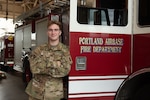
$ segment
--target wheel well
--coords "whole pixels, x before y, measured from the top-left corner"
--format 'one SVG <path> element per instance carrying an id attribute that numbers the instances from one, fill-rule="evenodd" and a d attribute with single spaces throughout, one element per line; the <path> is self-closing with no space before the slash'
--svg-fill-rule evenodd
<path id="1" fill-rule="evenodd" d="M 115 100 L 150 100 L 150 94 L 149 96 L 150 92 L 150 72 L 143 72 L 145 73 L 136 74 L 136 75 L 134 74 L 128 77 L 122 84 L 118 90 L 115 97 Z M 146 99 L 141 99 L 144 98 Z"/>

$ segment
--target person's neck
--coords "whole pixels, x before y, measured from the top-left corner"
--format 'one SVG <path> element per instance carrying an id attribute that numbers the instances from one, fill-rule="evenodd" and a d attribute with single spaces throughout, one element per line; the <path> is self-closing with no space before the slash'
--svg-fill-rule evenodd
<path id="1" fill-rule="evenodd" d="M 49 45 L 52 46 L 57 46 L 59 44 L 59 40 L 55 41 L 49 41 Z"/>

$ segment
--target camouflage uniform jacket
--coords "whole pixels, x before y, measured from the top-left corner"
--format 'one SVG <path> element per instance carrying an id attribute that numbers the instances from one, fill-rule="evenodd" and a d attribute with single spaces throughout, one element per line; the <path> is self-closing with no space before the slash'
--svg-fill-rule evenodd
<path id="1" fill-rule="evenodd" d="M 33 75 L 33 77 L 31 81 L 29 83 L 26 89 L 26 93 L 31 96 L 38 99 L 43 100 L 60 100 L 60 98 L 63 98 L 63 86 L 62 77 L 66 76 L 69 72 L 71 67 L 70 66 L 72 63 L 71 57 L 68 49 L 64 44 L 60 43 L 55 47 L 47 45 L 49 44 L 44 44 L 38 47 L 33 51 L 32 52 L 29 59 L 30 63 L 30 68 Z"/>

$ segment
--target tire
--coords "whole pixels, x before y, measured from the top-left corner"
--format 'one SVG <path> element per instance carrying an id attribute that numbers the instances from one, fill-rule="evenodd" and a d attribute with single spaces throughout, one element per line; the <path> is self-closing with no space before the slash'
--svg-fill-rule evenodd
<path id="1" fill-rule="evenodd" d="M 150 100 L 150 84 L 147 84 L 138 89 L 134 96 L 133 95 L 133 99 L 131 100 Z"/>

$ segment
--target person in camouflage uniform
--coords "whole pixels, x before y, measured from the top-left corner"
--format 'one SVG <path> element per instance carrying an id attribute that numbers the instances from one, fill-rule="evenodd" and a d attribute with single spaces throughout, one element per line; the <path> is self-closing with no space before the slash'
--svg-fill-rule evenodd
<path id="1" fill-rule="evenodd" d="M 33 76 L 32 80 L 28 83 L 28 85 L 26 89 L 26 92 L 29 96 L 29 100 L 59 100 L 64 97 L 63 96 L 64 92 L 63 87 L 63 82 L 62 78 L 68 74 L 71 68 L 72 61 L 71 58 L 70 53 L 66 45 L 65 45 L 60 42 L 59 41 L 59 37 L 61 34 L 61 24 L 58 22 L 54 21 L 50 21 L 48 24 L 47 28 L 48 28 L 47 34 L 49 39 L 49 42 L 39 46 L 34 50 L 32 52 L 29 58 L 30 64 L 30 68 L 33 75 Z"/>

